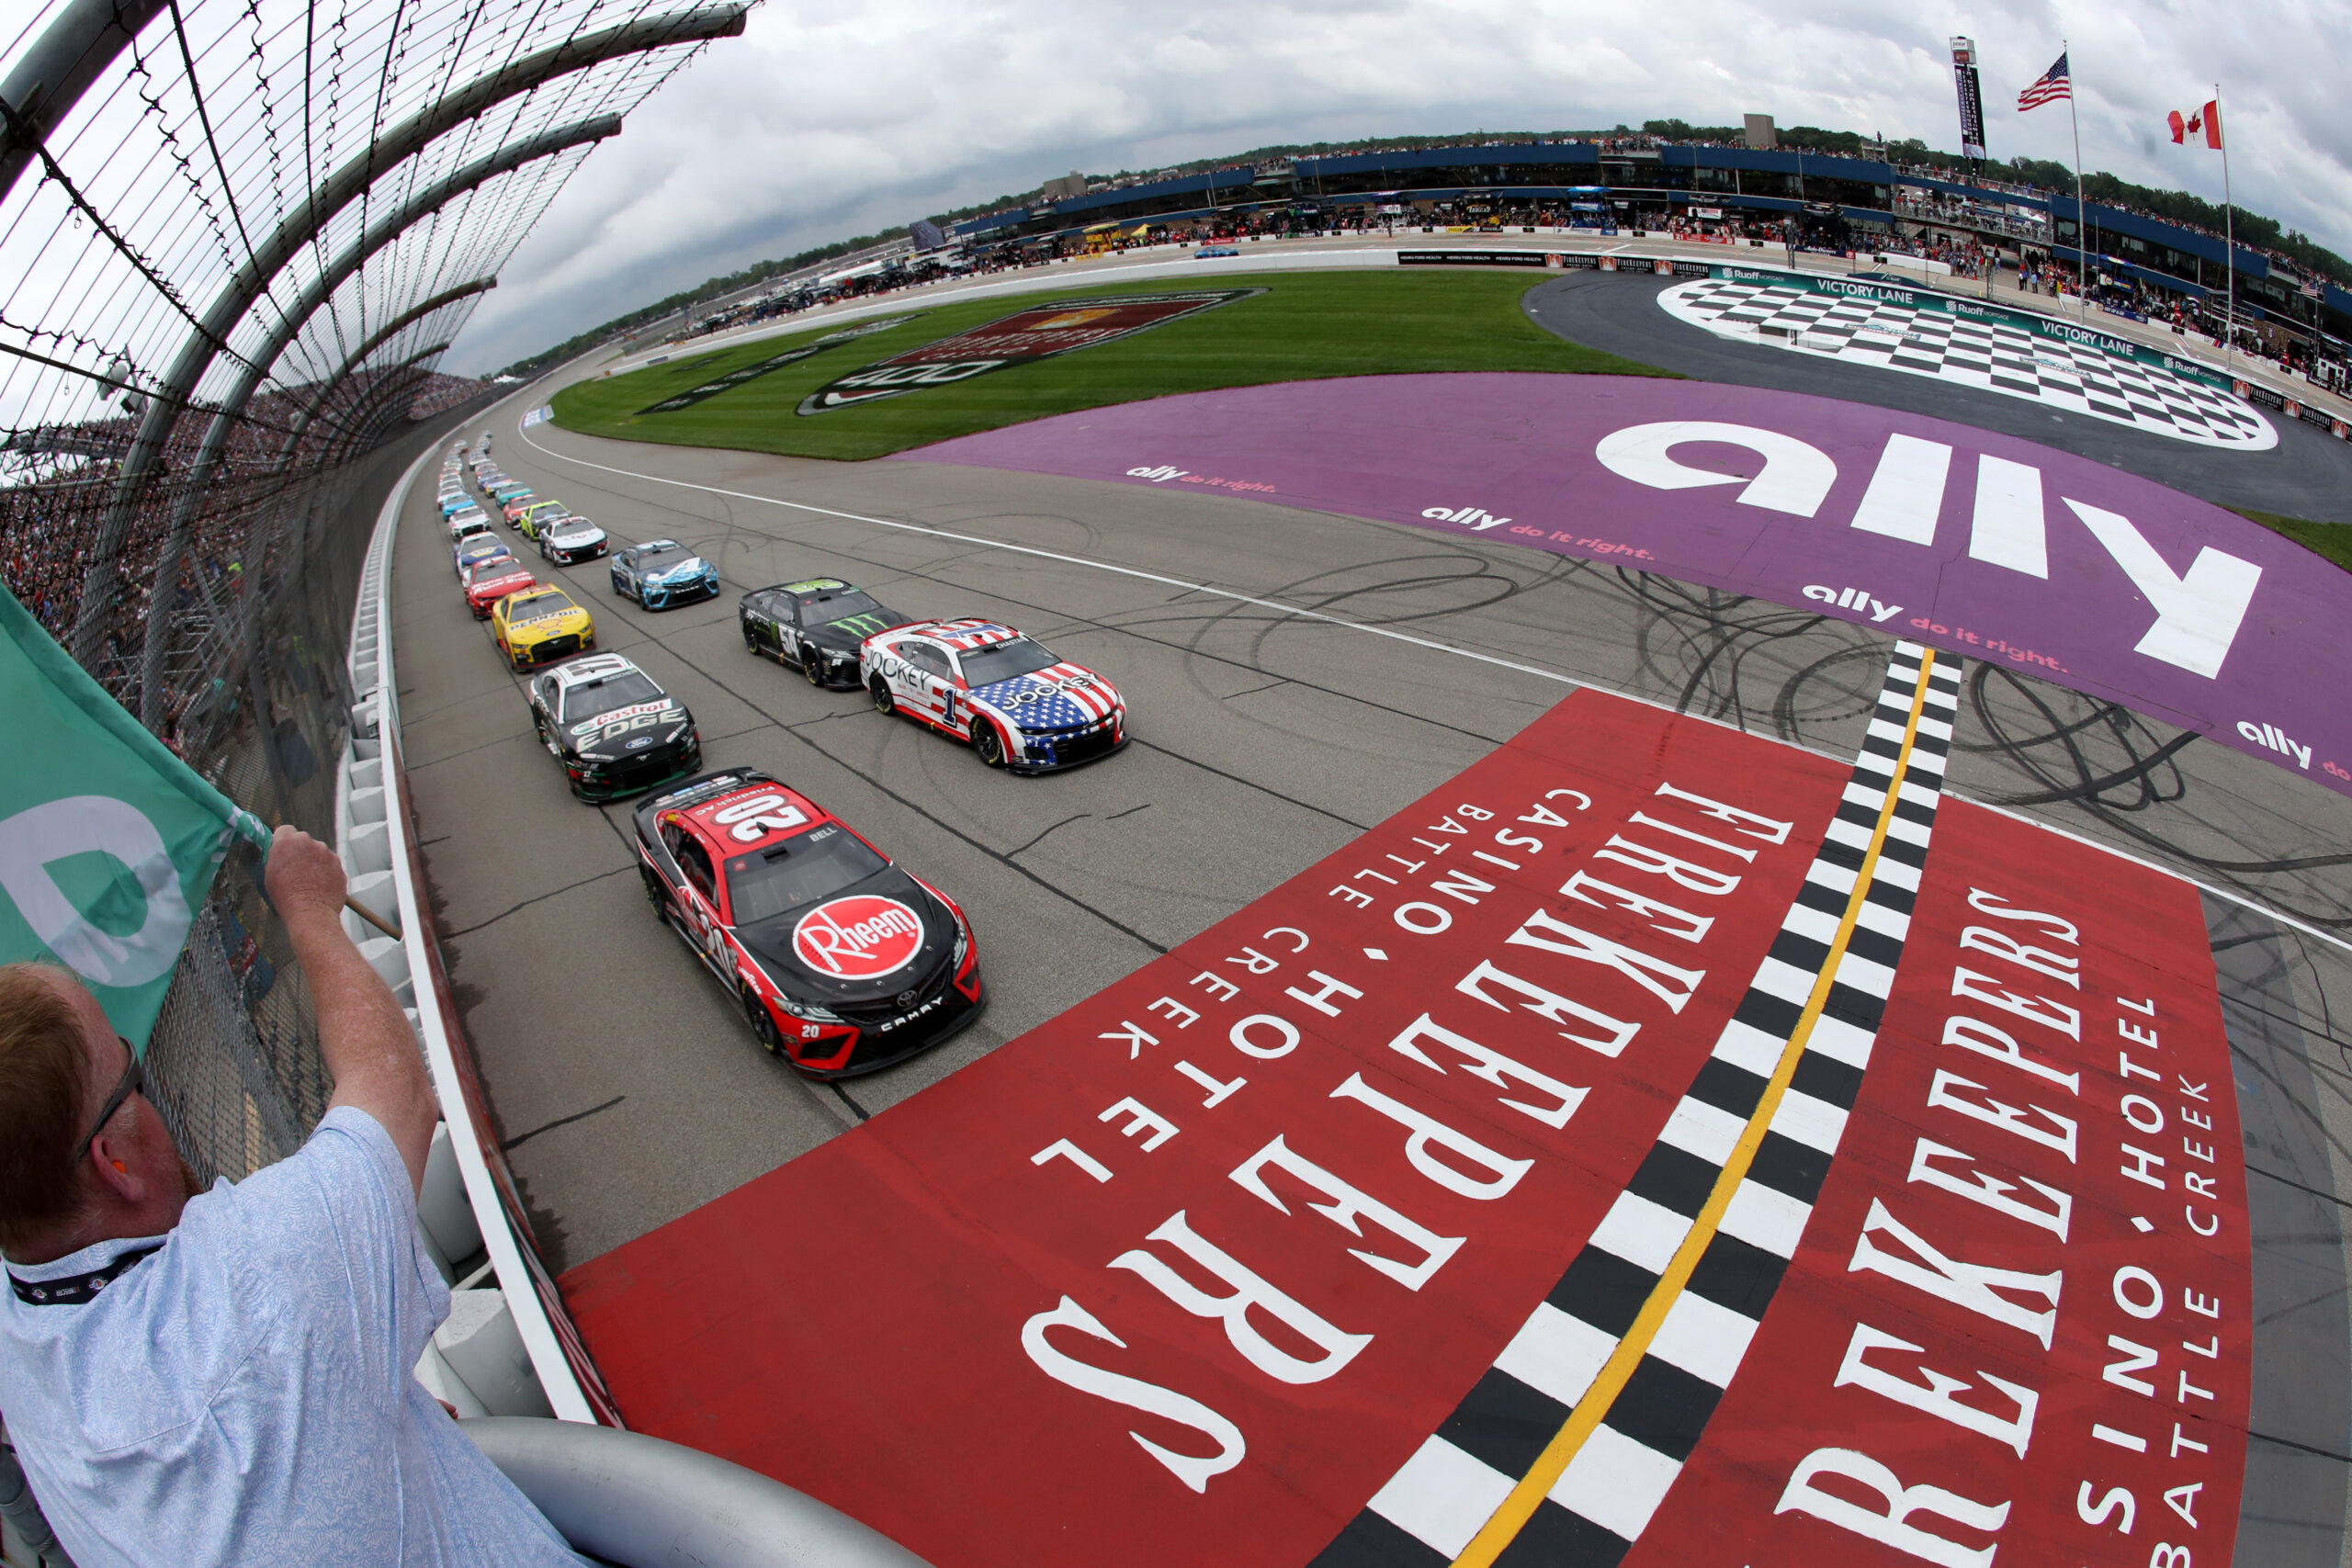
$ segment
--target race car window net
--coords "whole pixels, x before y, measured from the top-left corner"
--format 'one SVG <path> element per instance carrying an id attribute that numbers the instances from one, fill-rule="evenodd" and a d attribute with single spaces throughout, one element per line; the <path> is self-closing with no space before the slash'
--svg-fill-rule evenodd
<path id="1" fill-rule="evenodd" d="M 858 839 L 834 824 L 827 824 L 768 850 L 730 858 L 727 863 L 731 918 L 736 925 L 755 923 L 830 896 L 864 881 L 885 868 L 888 863 Z"/>
<path id="2" fill-rule="evenodd" d="M 566 724 L 639 704 L 662 701 L 665 694 L 647 676 L 639 671 L 629 671 L 573 685 L 565 693 L 561 718 Z"/>
<path id="3" fill-rule="evenodd" d="M 1018 637 L 960 656 L 962 670 L 968 685 L 978 688 L 1050 668 L 1061 661 L 1054 655 L 1027 637 Z"/>

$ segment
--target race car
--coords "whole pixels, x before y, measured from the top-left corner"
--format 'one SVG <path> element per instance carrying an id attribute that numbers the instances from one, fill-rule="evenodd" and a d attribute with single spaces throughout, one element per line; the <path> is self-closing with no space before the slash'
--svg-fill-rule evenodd
<path id="1" fill-rule="evenodd" d="M 448 537 L 453 544 L 469 536 L 486 533 L 491 529 L 487 518 L 476 508 L 469 512 L 458 513 L 446 520 Z"/>
<path id="2" fill-rule="evenodd" d="M 1064 660 L 1007 626 L 976 619 L 916 622 L 868 637 L 861 645 L 860 674 L 878 712 L 899 713 L 971 744 L 983 762 L 1023 773 L 1043 773 L 1098 759 L 1125 744 L 1124 702 L 1103 677 Z"/>
<path id="3" fill-rule="evenodd" d="M 739 1002 L 761 1043 L 810 1077 L 833 1080 L 884 1068 L 940 1043 L 977 1018 L 985 1000 L 970 923 L 956 904 L 899 867 L 808 798 L 754 771 L 733 770 L 703 775 L 651 797 L 633 810 L 639 872 L 654 908 Z"/>
<path id="4" fill-rule="evenodd" d="M 460 488 L 455 491 L 444 490 L 438 493 L 437 503 L 445 518 L 469 509 L 478 509 L 477 503 L 471 496 Z"/>
<path id="5" fill-rule="evenodd" d="M 594 631 L 591 616 L 560 588 L 542 585 L 498 599 L 491 615 L 494 639 L 502 654 L 515 670 L 528 669 L 594 647 Z"/>
<path id="6" fill-rule="evenodd" d="M 522 503 L 523 509 L 513 517 L 516 529 L 525 538 L 536 541 L 548 524 L 571 516 L 570 509 L 562 502 L 556 501 L 527 501 Z"/>
<path id="7" fill-rule="evenodd" d="M 582 800 L 610 800 L 696 772 L 702 757 L 698 731 L 690 712 L 628 660 L 617 654 L 598 654 L 566 661 L 528 682 L 528 699 L 538 739 L 564 767 L 572 793 Z"/>
<path id="8" fill-rule="evenodd" d="M 775 585 L 747 592 L 739 603 L 739 620 L 746 646 L 752 652 L 799 669 L 811 685 L 855 687 L 860 682 L 858 645 L 866 637 L 910 623 L 911 618 L 884 606 L 847 582 L 827 578 Z"/>
<path id="9" fill-rule="evenodd" d="M 616 593 L 635 600 L 647 610 L 671 607 L 697 599 L 717 596 L 720 590 L 716 568 L 674 540 L 660 539 L 616 552 L 611 558 L 611 581 Z"/>
<path id="10" fill-rule="evenodd" d="M 512 558 L 512 551 L 504 542 L 492 534 L 478 533 L 458 540 L 453 548 L 456 570 L 461 579 L 468 567 L 488 558 L 498 557 Z"/>
<path id="11" fill-rule="evenodd" d="M 534 575 L 510 556 L 486 558 L 461 573 L 464 595 L 476 619 L 490 619 L 493 606 L 506 596 L 536 585 Z"/>
<path id="12" fill-rule="evenodd" d="M 537 540 L 541 556 L 558 565 L 568 565 L 602 557 L 607 553 L 609 547 L 607 536 L 602 529 L 586 517 L 571 514 L 547 524 L 538 530 Z"/>
<path id="13" fill-rule="evenodd" d="M 521 528 L 522 520 L 537 502 L 536 494 L 526 488 L 517 487 L 503 487 L 497 493 L 500 503 L 501 514 L 504 520 L 527 535 L 527 531 Z"/>

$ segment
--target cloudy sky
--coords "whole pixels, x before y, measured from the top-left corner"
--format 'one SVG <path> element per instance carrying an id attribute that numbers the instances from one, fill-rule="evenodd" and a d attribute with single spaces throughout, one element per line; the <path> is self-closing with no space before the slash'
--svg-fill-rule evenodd
<path id="1" fill-rule="evenodd" d="M 2195 108 L 2222 85 L 2235 199 L 2352 255 L 2352 117 L 2341 112 L 2342 65 L 2352 59 L 2352 8 L 2326 0 L 2261 0 L 2256 5 L 1818 0 L 766 0 L 741 39 L 719 41 L 630 118 L 624 135 L 595 152 L 519 252 L 448 356 L 448 369 L 481 374 L 716 273 L 1035 186 L 1064 172 L 1147 168 L 1282 141 L 1607 126 L 1664 117 L 1722 125 L 1746 112 L 1957 148 L 1957 120 L 1946 39 L 1957 32 L 1978 39 L 1992 155 L 2072 159 L 2065 106 L 2016 113 L 2016 94 L 2071 44 L 2086 168 L 2221 198 L 2221 155 L 2169 143 L 2165 111 Z"/>

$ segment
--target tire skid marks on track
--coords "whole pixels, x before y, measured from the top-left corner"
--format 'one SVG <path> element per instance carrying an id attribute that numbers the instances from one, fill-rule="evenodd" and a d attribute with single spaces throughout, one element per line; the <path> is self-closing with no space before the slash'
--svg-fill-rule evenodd
<path id="1" fill-rule="evenodd" d="M 1799 1240 L 1856 1099 L 1901 953 L 1938 807 L 1960 692 L 1959 660 L 1900 643 L 1827 836 L 1750 987 L 1648 1155 L 1557 1285 L 1454 1411 L 1315 1562 L 1317 1568 L 1486 1567 L 1526 1554 L 1570 1568 L 1613 1568 L 1640 1537 L 1730 1383 Z"/>

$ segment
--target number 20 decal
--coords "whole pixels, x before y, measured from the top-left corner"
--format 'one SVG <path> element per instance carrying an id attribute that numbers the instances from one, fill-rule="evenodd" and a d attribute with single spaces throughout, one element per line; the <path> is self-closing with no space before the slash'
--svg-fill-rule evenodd
<path id="1" fill-rule="evenodd" d="M 786 829 L 805 824 L 808 819 L 803 812 L 777 795 L 766 794 L 729 805 L 714 814 L 713 822 L 730 828 L 730 836 L 739 842 L 754 843 L 770 831 Z"/>

